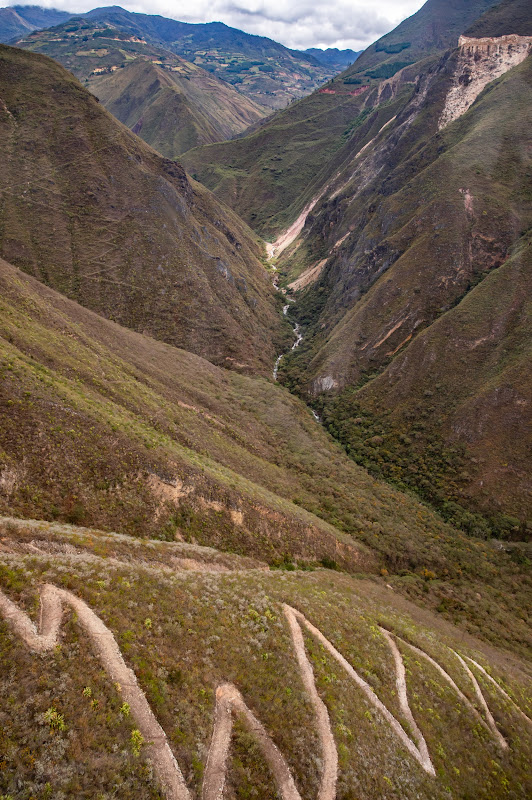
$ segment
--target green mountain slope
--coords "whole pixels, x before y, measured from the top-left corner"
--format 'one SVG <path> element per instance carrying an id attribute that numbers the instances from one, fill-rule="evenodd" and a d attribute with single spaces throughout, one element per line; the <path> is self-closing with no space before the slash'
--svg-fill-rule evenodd
<path id="1" fill-rule="evenodd" d="M 0 52 L 0 95 L 2 102 L 0 149 L 0 186 L 2 201 L 0 252 L 14 263 L 87 306 L 123 324 L 194 351 L 218 363 L 246 370 L 260 370 L 269 374 L 283 334 L 278 308 L 280 302 L 261 261 L 262 247 L 242 223 L 203 188 L 190 182 L 179 165 L 159 156 L 115 120 L 66 70 L 46 57 L 3 46 Z"/>
<path id="2" fill-rule="evenodd" d="M 478 38 L 483 37 L 495 37 L 510 33 L 521 35 L 532 35 L 532 22 L 529 3 L 525 0 L 504 0 L 492 8 L 485 14 L 473 23 L 471 27 L 466 30 L 465 35 Z"/>
<path id="3" fill-rule="evenodd" d="M 318 92 L 296 103 L 268 120 L 255 131 L 240 139 L 195 149 L 183 155 L 182 161 L 186 169 L 195 175 L 221 199 L 228 204 L 254 229 L 269 239 L 292 221 L 330 175 L 328 165 L 333 156 L 340 149 L 352 123 L 361 113 L 364 103 L 364 98 L 349 94 L 331 94 Z"/>
<path id="4" fill-rule="evenodd" d="M 283 362 L 292 384 L 316 393 L 369 383 L 356 396 L 371 415 L 373 407 L 381 410 L 358 434 L 342 401 L 336 403 L 331 422 L 342 434 L 357 460 L 399 482 L 416 488 L 430 501 L 457 501 L 490 514 L 502 511 L 512 516 L 514 529 L 531 516 L 530 451 L 514 442 L 527 440 L 526 430 L 530 422 L 529 386 L 516 380 L 516 374 L 526 374 L 527 361 L 525 320 L 530 259 L 526 235 L 531 225 L 529 136 L 532 81 L 530 57 L 490 84 L 490 55 L 467 44 L 444 61 L 419 86 L 413 101 L 361 151 L 364 139 L 353 137 L 353 153 L 315 208 L 299 246 L 285 264 L 290 275 L 319 262 L 323 271 L 301 302 L 299 321 L 307 324 L 306 346 Z M 466 94 L 459 79 L 468 70 L 470 87 L 488 85 L 465 115 Z M 522 288 L 523 296 L 502 299 L 500 283 L 506 274 Z M 386 383 L 385 374 L 405 377 L 398 398 Z M 348 389 L 352 419 L 360 418 L 360 407 Z M 462 463 L 444 450 L 463 446 Z M 457 362 L 440 348 L 448 347 L 456 354 Z M 515 53 L 514 41 L 499 46 Z M 462 115 L 449 124 L 447 112 Z M 465 320 L 469 320 L 471 339 L 464 332 Z M 400 436 L 408 437 L 409 446 L 400 445 Z M 525 40 L 520 58 L 526 56 L 528 46 Z M 419 453 L 426 457 L 427 464 L 419 464 Z M 367 443 L 374 436 L 375 452 Z M 512 370 L 504 358 L 512 358 Z"/>
<path id="5" fill-rule="evenodd" d="M 280 375 L 292 389 L 313 395 L 342 392 L 339 400 L 320 399 L 326 422 L 362 464 L 437 503 L 455 522 L 486 536 L 487 531 L 524 536 L 531 512 L 529 451 L 512 445 L 518 432 L 525 443 L 530 407 L 517 401 L 526 386 L 516 391 L 516 410 L 504 400 L 503 386 L 511 386 L 510 372 L 502 380 L 500 392 L 491 395 L 493 367 L 461 352 L 469 382 L 449 367 L 451 358 L 439 363 L 437 389 L 430 385 L 437 348 L 427 337 L 428 361 L 409 357 L 411 342 L 463 298 L 490 271 L 501 267 L 530 225 L 529 150 L 531 83 L 528 40 L 510 38 L 500 42 L 500 59 L 487 45 L 470 43 L 439 58 L 430 56 L 384 80 L 361 73 L 360 85 L 345 74 L 326 87 L 328 93 L 304 99 L 241 140 L 197 149 L 185 155 L 185 163 L 264 235 L 272 238 L 286 227 L 272 250 L 280 256 L 278 265 L 295 288 L 309 286 L 292 313 L 303 328 L 303 345 L 282 361 Z M 403 357 L 412 372 L 400 409 L 387 404 L 386 392 L 378 403 L 367 388 L 357 396 L 356 389 L 397 360 L 398 369 Z M 450 42 L 439 39 L 443 8 L 431 2 L 404 24 L 418 33 L 419 55 Z M 479 396 L 483 412 L 497 419 L 497 446 L 490 448 L 492 427 L 485 425 L 472 432 L 469 408 Z M 420 401 L 418 386 L 425 392 L 458 400 L 455 411 L 441 410 L 436 400 Z M 501 5 L 499 33 L 514 34 L 516 15 Z M 463 3 L 453 5 L 452 41 L 457 40 L 466 10 Z M 502 308 L 499 321 L 522 371 L 527 361 L 505 326 Z M 319 114 L 325 106 L 353 114 L 342 133 L 334 113 Z M 464 515 L 463 507 L 489 515 L 490 523 Z M 345 93 L 350 84 L 359 94 L 346 100 Z M 365 71 L 363 55 L 353 67 Z"/>
<path id="6" fill-rule="evenodd" d="M 376 78 L 388 78 L 406 65 L 418 61 L 423 57 L 457 45 L 459 36 L 488 9 L 497 5 L 498 0 L 427 0 L 420 10 L 405 20 L 392 31 L 384 36 L 366 50 L 352 67 L 345 72 L 349 76 L 365 76 Z"/>
<path id="7" fill-rule="evenodd" d="M 64 520 L 138 535 L 171 540 L 178 538 L 256 557 L 281 566 L 329 564 L 354 572 L 383 572 L 398 590 L 449 617 L 493 640 L 517 648 L 527 647 L 526 612 L 528 585 L 523 568 L 526 552 L 480 542 L 450 527 L 418 501 L 372 478 L 352 461 L 313 418 L 306 406 L 275 383 L 225 371 L 194 355 L 123 328 L 84 309 L 2 261 L 0 284 L 0 512 L 26 517 Z M 491 605 L 496 600 L 501 614 L 486 627 Z"/>
<path id="8" fill-rule="evenodd" d="M 174 159 L 195 146 L 232 138 L 263 117 L 265 112 L 250 100 L 234 91 L 231 87 L 200 69 L 183 61 L 177 68 L 154 64 L 147 60 L 137 59 L 118 72 L 92 81 L 88 87 L 111 113 L 164 156 Z"/>
<path id="9" fill-rule="evenodd" d="M 451 445 L 465 444 L 472 475 L 463 480 L 462 492 L 473 497 L 480 506 L 496 512 L 500 507 L 511 510 L 518 521 L 526 520 L 532 506 L 532 484 L 530 476 L 530 450 L 527 432 L 532 422 L 532 413 L 529 400 L 532 394 L 532 376 L 529 367 L 532 355 L 532 247 L 529 239 L 517 246 L 513 255 L 500 267 L 492 272 L 457 305 L 416 338 L 410 347 L 396 358 L 382 374 L 359 391 L 360 402 L 373 412 L 384 413 L 388 422 L 406 431 L 416 413 L 424 421 L 419 438 L 424 443 L 435 430 Z M 421 410 L 428 401 L 432 409 L 429 419 Z M 460 475 L 453 478 L 460 484 Z"/>
<path id="10" fill-rule="evenodd" d="M 304 96 L 326 81 L 336 70 L 321 64 L 311 56 L 303 52 L 291 50 L 270 39 L 245 33 L 218 22 L 199 24 L 185 23 L 155 15 L 132 13 L 118 7 L 93 9 L 84 16 L 89 19 L 107 23 L 122 30 L 146 39 L 150 44 L 162 46 L 203 68 L 238 88 L 242 93 L 261 105 L 274 109 L 283 107 L 292 100 Z"/>
<path id="11" fill-rule="evenodd" d="M 26 35 L 29 32 L 37 29 L 48 28 L 66 21 L 72 15 L 67 12 L 61 11 L 54 9 L 47 9 L 37 6 L 24 5 L 26 6 L 17 5 L 0 8 L 0 42 L 7 43 Z"/>
<path id="12" fill-rule="evenodd" d="M 60 26 L 34 33 L 18 42 L 17 46 L 52 57 L 68 69 L 93 92 L 112 113 L 164 156 L 174 158 L 194 146 L 232 138 L 268 113 L 251 100 L 204 70 L 159 47 L 154 47 L 137 36 L 109 26 L 77 17 Z"/>

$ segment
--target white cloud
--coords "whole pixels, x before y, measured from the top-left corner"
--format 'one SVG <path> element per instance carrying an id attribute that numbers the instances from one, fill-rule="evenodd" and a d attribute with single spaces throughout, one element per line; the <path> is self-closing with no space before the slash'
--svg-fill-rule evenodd
<path id="1" fill-rule="evenodd" d="M 309 47 L 336 47 L 360 50 L 393 28 L 403 19 L 418 10 L 423 4 L 423 0 L 321 0 L 182 0 L 178 3 L 167 0 L 137 0 L 122 3 L 122 7 L 132 11 L 159 15 L 187 22 L 201 22 L 220 21 L 250 33 L 269 37 L 290 47 L 301 49 Z M 78 12 L 86 11 L 97 7 L 98 3 L 82 0 L 29 0 L 28 5 L 37 3 L 43 7 Z M 15 4 L 11 3 L 0 2 L 1 6 Z"/>

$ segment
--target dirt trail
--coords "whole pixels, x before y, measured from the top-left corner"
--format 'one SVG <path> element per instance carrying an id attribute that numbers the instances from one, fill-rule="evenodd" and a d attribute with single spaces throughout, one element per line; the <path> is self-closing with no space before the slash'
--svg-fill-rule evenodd
<path id="1" fill-rule="evenodd" d="M 502 695 L 513 707 L 518 714 L 532 727 L 532 721 L 517 705 L 507 693 L 486 670 L 486 669 L 470 657 L 466 656 L 465 658 L 478 668 L 481 672 L 495 687 Z"/>
<path id="2" fill-rule="evenodd" d="M 363 691 L 370 703 L 383 715 L 402 743 L 419 764 L 431 775 L 435 775 L 435 771 L 430 759 L 426 760 L 416 745 L 408 736 L 400 724 L 377 696 L 370 686 L 354 669 L 349 663 L 329 641 L 323 634 L 301 615 L 300 615 L 306 626 L 309 630 L 338 662 L 355 682 Z"/>
<path id="3" fill-rule="evenodd" d="M 75 611 L 77 620 L 86 632 L 107 674 L 131 709 L 132 716 L 145 741 L 145 751 L 152 762 L 155 774 L 163 789 L 167 800 L 192 800 L 178 764 L 170 748 L 164 731 L 157 721 L 132 670 L 126 665 L 113 634 L 85 602 L 70 592 L 46 583 L 41 590 L 40 619 L 38 629 L 25 613 L 0 590 L 0 613 L 31 650 L 40 653 L 53 649 L 58 642 L 64 606 L 68 605 Z M 338 765 L 338 756 L 328 711 L 317 690 L 314 673 L 305 649 L 303 626 L 307 629 L 341 666 L 363 692 L 370 703 L 386 720 L 402 744 L 428 774 L 436 775 L 425 740 L 415 721 L 408 703 L 405 667 L 396 640 L 429 662 L 451 686 L 468 709 L 503 749 L 509 747 L 498 729 L 475 677 L 461 656 L 453 650 L 473 685 L 479 703 L 488 722 L 463 693 L 449 674 L 427 653 L 384 628 L 379 628 L 394 658 L 398 698 L 402 714 L 413 732 L 416 742 L 410 738 L 394 715 L 388 710 L 369 685 L 323 634 L 299 611 L 283 603 L 283 609 L 288 625 L 303 684 L 315 714 L 315 722 L 320 741 L 322 770 L 317 800 L 335 800 Z M 261 723 L 247 706 L 241 694 L 233 684 L 225 683 L 217 687 L 214 725 L 202 789 L 202 800 L 222 800 L 227 776 L 234 717 L 239 716 L 256 742 L 270 770 L 282 800 L 302 800 L 285 759 Z M 532 723 L 481 665 L 465 657 L 487 677 L 528 723 Z"/>
<path id="4" fill-rule="evenodd" d="M 310 628 L 310 624 L 302 614 L 288 605 L 284 605 L 283 609 L 289 625 L 303 683 L 316 713 L 316 721 L 322 749 L 322 760 L 323 766 L 320 790 L 318 794 L 319 800 L 334 800 L 336 793 L 336 787 L 338 763 L 338 755 L 327 709 L 317 692 L 313 670 L 309 660 L 306 654 L 301 623 Z"/>
<path id="5" fill-rule="evenodd" d="M 433 767 L 426 742 L 412 714 L 408 701 L 406 682 L 406 673 L 404 663 L 401 654 L 390 633 L 379 625 L 379 629 L 384 636 L 392 652 L 395 661 L 396 677 L 396 684 L 401 711 L 408 722 L 414 734 L 417 741 L 417 745 L 424 767 L 427 771 L 431 771 L 429 767 Z"/>
<path id="6" fill-rule="evenodd" d="M 483 710 L 489 726 L 493 734 L 497 739 L 499 744 L 503 749 L 507 749 L 508 745 L 496 726 L 494 719 L 489 709 L 485 699 L 482 693 L 476 678 L 464 660 L 459 654 L 453 651 L 468 675 L 473 685 L 477 700 Z"/>
<path id="7" fill-rule="evenodd" d="M 493 734 L 494 732 L 475 707 L 459 688 L 451 676 L 430 656 L 424 651 L 410 643 L 403 640 L 396 636 L 396 638 L 430 663 L 451 686 L 458 695 L 462 701 L 485 729 L 488 733 Z M 496 728 L 495 735 L 502 748 L 508 748 L 507 744 Z"/>
<path id="8" fill-rule="evenodd" d="M 238 714 L 257 743 L 269 767 L 277 785 L 282 800 L 301 800 L 300 796 L 285 760 L 263 726 L 246 705 L 239 691 L 231 684 L 223 684 L 217 688 L 214 729 L 206 765 L 202 790 L 202 800 L 223 800 L 224 791 L 233 725 L 233 714 Z"/>
<path id="9" fill-rule="evenodd" d="M 146 754 L 151 758 L 156 776 L 164 789 L 168 800 L 191 800 L 180 769 L 167 741 L 165 732 L 157 721 L 133 672 L 125 663 L 113 634 L 86 603 L 68 591 L 46 584 L 41 589 L 40 625 L 38 631 L 28 616 L 0 591 L 0 611 L 16 632 L 31 649 L 37 652 L 44 652 L 53 648 L 58 642 L 64 604 L 70 605 L 76 613 L 78 621 L 88 634 L 95 651 L 112 682 L 119 685 L 121 697 L 130 705 L 132 715 L 146 743 Z"/>

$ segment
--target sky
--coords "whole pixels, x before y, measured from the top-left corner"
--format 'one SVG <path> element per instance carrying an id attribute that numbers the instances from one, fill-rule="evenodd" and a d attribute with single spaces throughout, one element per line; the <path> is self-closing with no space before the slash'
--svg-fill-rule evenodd
<path id="1" fill-rule="evenodd" d="M 249 33 L 266 36 L 292 48 L 303 49 L 310 47 L 335 47 L 361 50 L 392 29 L 402 20 L 416 11 L 423 5 L 424 0 L 181 0 L 177 2 L 170 0 L 137 0 L 122 3 L 118 0 L 87 0 L 31 0 L 27 3 L 19 2 L 20 6 L 31 4 L 73 12 L 87 11 L 95 7 L 115 4 L 132 11 L 159 15 L 187 22 L 203 22 L 220 21 Z M 0 1 L 0 6 L 17 5 L 17 0 L 6 2 Z"/>

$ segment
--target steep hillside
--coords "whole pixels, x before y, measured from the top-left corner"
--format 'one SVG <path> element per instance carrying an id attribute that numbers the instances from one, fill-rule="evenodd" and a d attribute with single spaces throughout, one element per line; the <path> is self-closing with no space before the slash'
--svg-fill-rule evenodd
<path id="1" fill-rule="evenodd" d="M 429 55 L 457 45 L 459 36 L 488 9 L 498 4 L 498 0 L 427 0 L 421 9 L 364 51 L 352 68 L 346 71 L 346 76 L 364 76 L 382 79 L 390 77 L 403 67 Z"/>
<path id="2" fill-rule="evenodd" d="M 88 86 L 110 112 L 160 153 L 168 158 L 175 159 L 193 147 L 229 139 L 242 132 L 266 114 L 264 110 L 223 82 L 216 79 L 208 73 L 183 61 L 178 67 L 159 64 L 155 64 L 150 60 L 136 59 L 118 72 L 91 80 Z"/>
<path id="3" fill-rule="evenodd" d="M 358 402 L 374 416 L 385 419 L 384 429 L 392 434 L 375 449 L 374 455 L 378 460 L 381 450 L 395 449 L 401 437 L 416 427 L 416 438 L 410 447 L 415 450 L 437 432 L 450 447 L 465 447 L 464 463 L 460 473 L 449 476 L 455 485 L 452 499 L 467 504 L 474 500 L 476 505 L 493 512 L 506 508 L 517 518 L 511 526 L 523 525 L 532 510 L 532 482 L 530 468 L 530 440 L 527 434 L 532 424 L 532 373 L 529 368 L 532 357 L 532 246 L 529 238 L 516 247 L 513 255 L 501 266 L 493 271 L 454 308 L 444 314 L 397 356 L 380 376 L 367 384 L 357 394 Z M 450 494 L 445 480 L 442 489 L 433 478 L 430 489 L 440 501 Z"/>
<path id="4" fill-rule="evenodd" d="M 532 16 L 530 12 L 530 4 L 525 0 L 504 0 L 492 8 L 477 20 L 473 24 L 464 34 L 470 37 L 478 38 L 487 37 L 498 37 L 510 33 L 525 36 L 532 36 Z"/>
<path id="5" fill-rule="evenodd" d="M 0 8 L 0 42 L 7 43 L 26 35 L 30 31 L 51 27 L 65 21 L 72 15 L 67 12 L 28 5 L 17 5 Z"/>
<path id="6" fill-rule="evenodd" d="M 529 385 L 516 383 L 516 374 L 526 374 L 526 305 L 529 294 L 530 255 L 526 235 L 532 221 L 529 132 L 531 128 L 532 72 L 529 37 L 505 36 L 495 41 L 464 38 L 462 45 L 421 80 L 413 99 L 386 128 L 369 141 L 353 136 L 352 153 L 314 209 L 301 238 L 287 252 L 285 270 L 294 277 L 318 264 L 300 306 L 299 322 L 308 325 L 302 350 L 282 361 L 291 385 L 318 393 L 374 381 L 360 391 L 352 407 L 352 419 L 360 418 L 360 406 L 381 411 L 358 437 L 355 426 L 342 434 L 358 460 L 421 491 L 427 499 L 464 500 L 489 514 L 503 511 L 522 522 L 531 515 L 530 453 L 516 441 L 527 441 L 526 429 L 530 421 Z M 459 442 L 464 449 L 463 469 L 441 472 L 447 446 L 452 448 Z M 419 467 L 415 447 L 400 447 L 399 436 L 411 438 L 414 431 L 419 455 L 435 447 L 433 462 Z M 523 292 L 500 301 L 502 276 L 511 275 Z M 401 376 L 401 400 L 391 391 L 385 375 Z M 363 440 L 375 438 L 375 452 L 368 452 Z M 340 402 L 333 416 L 350 417 Z M 441 347 L 456 353 L 457 362 Z"/>
<path id="7" fill-rule="evenodd" d="M 263 117 L 267 111 L 213 75 L 166 50 L 154 47 L 137 36 L 106 25 L 77 17 L 63 25 L 34 33 L 18 42 L 17 46 L 50 56 L 67 68 L 97 96 L 109 111 L 164 156 L 174 159 L 191 147 L 232 138 Z"/>
<path id="8" fill-rule="evenodd" d="M 236 142 L 195 150 L 185 156 L 184 165 L 219 197 L 234 208 L 254 229 L 269 240 L 273 240 L 320 196 L 334 177 L 342 160 L 343 149 L 358 129 L 368 131 L 368 117 L 374 108 L 382 107 L 384 122 L 398 112 L 410 98 L 420 75 L 426 72 L 446 48 L 455 46 L 461 33 L 480 13 L 493 4 L 493 0 L 452 0 L 430 0 L 418 12 L 365 51 L 353 65 L 315 93 L 271 118 L 256 131 Z M 409 44 L 402 55 L 397 48 L 397 42 L 403 42 L 406 36 Z M 386 119 L 386 106 L 393 102 L 393 110 Z"/>
<path id="9" fill-rule="evenodd" d="M 404 798 L 410 800 L 526 798 L 530 793 L 529 755 L 532 742 L 530 665 L 407 603 L 383 582 L 345 576 L 323 569 L 309 573 L 268 571 L 257 562 L 182 543 L 128 542 L 127 538 L 72 526 L 0 521 L 0 688 L 6 701 L 0 709 L 0 791 L 15 798 L 55 796 L 86 798 L 109 795 L 167 800 L 256 797 L 267 800 Z"/>
<path id="10" fill-rule="evenodd" d="M 268 239 L 274 239 L 277 232 L 294 220 L 308 201 L 320 192 L 324 181 L 330 178 L 329 163 L 347 137 L 352 124 L 362 112 L 365 100 L 358 92 L 337 94 L 327 92 L 315 93 L 274 116 L 245 137 L 228 142 L 194 149 L 185 154 L 182 160 L 186 169 L 229 205 L 255 230 Z"/>
<path id="11" fill-rule="evenodd" d="M 529 584 L 525 574 L 526 550 L 483 543 L 451 528 L 419 502 L 373 478 L 349 459 L 299 400 L 271 381 L 243 376 L 216 367 L 198 357 L 122 328 L 75 304 L 2 261 L 0 285 L 0 513 L 33 518 L 55 519 L 171 541 L 178 539 L 240 553 L 292 570 L 294 563 L 307 568 L 320 563 L 353 571 L 387 574 L 396 589 L 489 639 L 519 649 L 527 648 L 526 610 Z M 494 601 L 499 609 L 498 617 L 486 625 Z"/>
<path id="12" fill-rule="evenodd" d="M 308 54 L 298 51 L 291 50 L 268 38 L 251 35 L 218 22 L 199 24 L 185 23 L 155 15 L 132 13 L 118 7 L 93 9 L 84 16 L 89 19 L 107 23 L 146 40 L 150 44 L 162 46 L 235 86 L 239 91 L 261 105 L 274 109 L 281 108 L 291 101 L 307 94 L 330 78 L 337 71 L 321 64 Z"/>
<path id="13" fill-rule="evenodd" d="M 6 258 L 81 303 L 128 326 L 203 355 L 216 363 L 269 374 L 282 334 L 278 299 L 261 260 L 262 248 L 245 226 L 200 186 L 190 182 L 179 164 L 162 158 L 116 121 L 66 70 L 46 57 L 3 46 L 0 50 L 0 97 L 2 101 L 0 147 L 0 252 Z"/>

